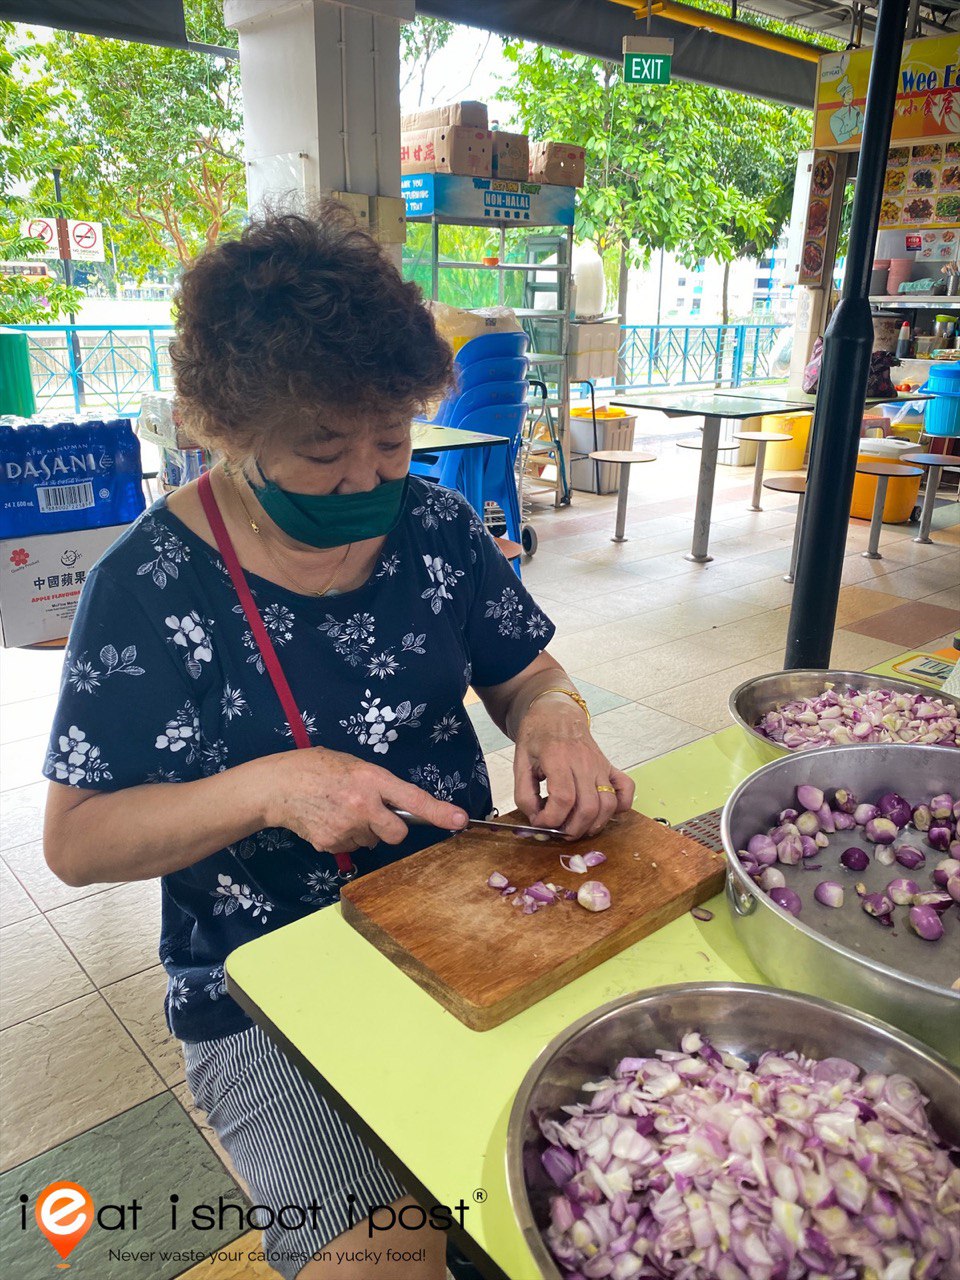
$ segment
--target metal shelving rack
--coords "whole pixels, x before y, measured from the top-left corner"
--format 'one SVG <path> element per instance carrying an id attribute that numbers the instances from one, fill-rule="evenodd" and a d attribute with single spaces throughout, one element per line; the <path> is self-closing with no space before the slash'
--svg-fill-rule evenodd
<path id="1" fill-rule="evenodd" d="M 456 217 L 435 213 L 423 216 L 408 215 L 408 221 L 430 224 L 431 297 L 439 301 L 441 271 L 445 269 L 471 269 L 498 274 L 498 303 L 505 306 L 507 272 L 521 272 L 527 277 L 534 273 L 556 274 L 559 305 L 556 309 L 514 308 L 518 319 L 549 321 L 557 324 L 560 350 L 556 352 L 528 351 L 532 376 L 547 384 L 552 390 L 547 402 L 548 409 L 556 415 L 555 428 L 565 460 L 569 459 L 569 412 L 570 390 L 568 371 L 568 354 L 570 334 L 570 286 L 573 240 L 573 228 L 556 222 L 494 220 Z M 440 257 L 440 227 L 445 225 L 477 227 L 499 232 L 499 262 L 495 265 Z M 564 250 L 562 256 L 565 260 L 554 263 L 532 262 L 506 262 L 508 228 L 513 230 L 554 229 Z M 554 485 L 526 488 L 525 493 L 552 492 L 555 507 L 570 502 L 570 485 L 564 481 L 568 468 L 557 465 Z"/>

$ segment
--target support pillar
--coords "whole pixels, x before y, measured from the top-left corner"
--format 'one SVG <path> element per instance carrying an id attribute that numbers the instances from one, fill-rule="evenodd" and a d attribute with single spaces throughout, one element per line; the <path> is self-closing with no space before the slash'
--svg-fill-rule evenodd
<path id="1" fill-rule="evenodd" d="M 244 149 L 249 207 L 252 213 L 266 201 L 288 198 L 305 200 L 332 193 L 352 193 L 361 199 L 349 202 L 360 220 L 377 229 L 390 213 L 396 218 L 401 209 L 380 204 L 373 197 L 400 198 L 399 24 L 415 17 L 414 0 L 352 0 L 342 4 L 324 0 L 223 0 L 226 24 L 238 31 L 244 114 Z"/>

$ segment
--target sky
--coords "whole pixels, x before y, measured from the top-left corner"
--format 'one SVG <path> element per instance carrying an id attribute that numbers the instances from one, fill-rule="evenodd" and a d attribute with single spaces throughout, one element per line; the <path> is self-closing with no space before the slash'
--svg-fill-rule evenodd
<path id="1" fill-rule="evenodd" d="M 474 28 L 458 26 L 446 46 L 431 59 L 426 70 L 422 106 L 466 100 L 478 100 L 489 104 L 491 121 L 496 120 L 505 128 L 512 122 L 514 108 L 508 103 L 495 103 L 494 99 L 502 79 L 508 79 L 511 65 L 501 56 L 501 38 Z M 401 111 L 406 112 L 416 110 L 421 104 L 418 100 L 420 89 L 419 76 L 406 85 L 401 94 Z"/>

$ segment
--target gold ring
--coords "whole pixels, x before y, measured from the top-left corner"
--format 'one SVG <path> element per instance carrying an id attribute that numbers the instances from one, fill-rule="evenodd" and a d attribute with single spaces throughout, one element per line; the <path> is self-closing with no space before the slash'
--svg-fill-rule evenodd
<path id="1" fill-rule="evenodd" d="M 607 785 L 600 785 L 596 787 L 597 792 L 604 792 L 609 793 L 616 794 L 616 791 L 614 787 Z"/>

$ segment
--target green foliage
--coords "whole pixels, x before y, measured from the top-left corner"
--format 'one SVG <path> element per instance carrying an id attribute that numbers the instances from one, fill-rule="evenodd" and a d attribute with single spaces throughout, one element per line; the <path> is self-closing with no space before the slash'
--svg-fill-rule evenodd
<path id="1" fill-rule="evenodd" d="M 659 87 L 625 86 L 618 64 L 510 41 L 504 50 L 515 71 L 498 96 L 516 104 L 522 126 L 536 138 L 553 138 L 582 144 L 587 152 L 587 180 L 578 197 L 576 236 L 593 242 L 609 264 L 611 248 L 622 247 L 632 265 L 646 264 L 653 250 L 665 249 L 689 266 L 703 256 L 725 261 L 761 252 L 777 238 L 790 208 L 796 151 L 807 141 L 809 114 L 685 81 Z"/>
<path id="2" fill-rule="evenodd" d="M 245 213 L 245 184 L 240 142 L 242 123 L 238 62 L 230 59 L 155 46 L 58 31 L 45 43 L 36 42 L 22 29 L 6 24 L 7 65 L 3 67 L 3 90 L 18 110 L 19 125 L 8 131 L 8 154 L 0 153 L 0 168 L 25 190 L 31 213 L 47 212 L 53 201 L 52 166 L 62 169 L 63 213 L 104 222 L 105 241 L 116 257 L 122 273 L 140 280 L 151 270 L 172 270 L 187 263 L 198 251 L 239 230 Z M 192 37 L 211 45 L 234 46 L 237 37 L 223 25 L 220 0 L 187 0 L 187 25 Z M 0 102 L 0 118 L 9 119 L 8 112 Z"/>
<path id="3" fill-rule="evenodd" d="M 28 217 L 55 216 L 63 212 L 52 200 L 38 202 L 23 195 L 39 174 L 47 172 L 59 161 L 61 152 L 50 147 L 46 127 L 47 112 L 63 112 L 71 105 L 69 97 L 55 87 L 38 64 L 29 43 L 19 38 L 12 23 L 0 21 L 0 262 L 28 262 L 42 251 L 42 241 L 21 235 L 21 222 Z M 39 323 L 56 320 L 80 305 L 81 291 L 67 288 L 61 280 L 45 280 L 2 274 L 0 278 L 0 324 Z"/>

